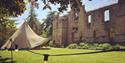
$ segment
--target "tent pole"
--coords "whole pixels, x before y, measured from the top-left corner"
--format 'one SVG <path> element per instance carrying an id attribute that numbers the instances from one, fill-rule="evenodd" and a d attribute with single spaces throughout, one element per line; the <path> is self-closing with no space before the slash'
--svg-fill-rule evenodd
<path id="1" fill-rule="evenodd" d="M 11 53 L 11 63 L 13 63 L 13 51 L 10 47 Z M 12 48 L 12 39 L 10 39 L 11 45 Z"/>
<path id="2" fill-rule="evenodd" d="M 48 63 L 48 60 L 49 54 L 44 54 L 44 63 Z"/>
<path id="3" fill-rule="evenodd" d="M 13 63 L 13 51 L 11 49 L 11 63 Z"/>

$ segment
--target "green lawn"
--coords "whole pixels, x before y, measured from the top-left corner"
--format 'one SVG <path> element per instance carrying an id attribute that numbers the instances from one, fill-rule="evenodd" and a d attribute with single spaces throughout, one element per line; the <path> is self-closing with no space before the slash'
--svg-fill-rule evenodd
<path id="1" fill-rule="evenodd" d="M 49 56 L 49 60 L 48 63 L 125 63 L 125 51 L 114 51 L 110 52 L 99 53 L 87 54 L 79 55 L 65 56 Z M 14 61 L 17 63 L 44 63 L 43 60 L 43 56 L 42 56 L 35 54 L 32 53 L 27 51 L 22 50 L 17 52 L 15 51 L 13 52 L 14 56 Z M 47 53 L 50 54 L 65 54 L 74 53 L 89 52 L 94 52 L 97 50 L 87 50 L 71 49 L 63 49 L 53 48 L 55 49 L 47 50 L 32 50 L 32 51 L 43 54 Z M 0 56 L 2 56 L 2 58 L 10 58 L 10 51 L 6 51 L 8 50 L 4 51 L 0 51 Z M 10 60 L 6 60 L 6 62 L 8 61 Z M 0 62 L 1 63 L 1 60 Z"/>

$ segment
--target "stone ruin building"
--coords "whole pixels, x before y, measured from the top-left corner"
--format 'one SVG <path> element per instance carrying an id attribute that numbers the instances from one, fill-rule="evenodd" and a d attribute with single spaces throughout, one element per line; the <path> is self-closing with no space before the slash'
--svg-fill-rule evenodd
<path id="1" fill-rule="evenodd" d="M 89 42 L 92 43 L 103 43 L 105 42 L 113 44 L 118 43 L 125 43 L 125 0 L 119 0 L 118 3 L 110 5 L 111 6 L 106 6 L 98 9 L 87 12 L 85 11 L 85 7 L 83 6 L 80 7 L 80 11 L 77 13 L 75 13 L 73 9 L 71 10 L 67 16 L 59 17 L 61 16 L 56 16 L 53 18 L 55 18 L 53 22 L 53 36 L 52 34 L 53 42 L 54 44 L 59 47 L 61 46 L 65 46 L 71 43 Z M 109 15 L 107 16 L 109 17 L 106 21 L 105 16 L 105 15 L 106 11 Z"/>

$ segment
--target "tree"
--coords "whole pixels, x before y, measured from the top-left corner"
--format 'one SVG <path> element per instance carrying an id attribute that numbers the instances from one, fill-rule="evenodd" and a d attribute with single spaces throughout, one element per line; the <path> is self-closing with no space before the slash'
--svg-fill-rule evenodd
<path id="1" fill-rule="evenodd" d="M 6 40 L 13 34 L 16 29 L 16 25 L 14 20 L 5 19 L 1 19 L 3 20 L 0 20 L 1 24 L 0 22 L 0 46 L 1 48 L 1 44 L 2 46 Z"/>
<path id="2" fill-rule="evenodd" d="M 21 14 L 21 12 L 22 14 L 25 9 L 25 2 L 24 4 L 23 0 L 0 0 L 0 43 L 1 41 L 0 46 L 6 41 L 7 38 L 8 40 L 8 36 L 9 38 L 14 31 L 16 27 L 15 26 L 15 21 L 13 21 L 9 19 L 8 18 L 12 16 L 16 16 Z"/>
<path id="3" fill-rule="evenodd" d="M 83 5 L 82 4 L 81 0 L 42 0 L 45 5 L 43 8 L 44 9 L 48 8 L 51 9 L 51 5 L 50 7 L 49 3 L 53 4 L 57 5 L 55 4 L 60 4 L 60 7 L 57 9 L 61 12 L 63 12 L 63 10 L 67 10 L 69 3 L 71 6 L 71 8 L 79 10 L 79 6 Z M 29 0 L 29 2 L 33 3 L 31 4 L 37 7 L 38 5 L 36 2 L 39 0 Z M 92 0 L 88 0 L 90 1 Z"/>
<path id="4" fill-rule="evenodd" d="M 56 12 L 57 11 L 52 11 L 54 12 L 51 12 L 48 14 L 46 19 L 43 19 L 43 21 L 44 21 L 42 25 L 42 29 L 44 31 L 42 31 L 44 35 L 45 32 L 46 36 L 51 36 L 52 34 L 52 24 L 54 17 L 54 16 Z"/>
<path id="5" fill-rule="evenodd" d="M 35 12 L 34 7 L 31 5 L 30 9 L 31 7 L 30 12 L 28 23 L 30 27 L 31 27 L 33 31 L 39 35 L 41 35 L 41 24 L 36 17 L 38 16 L 35 14 Z"/>
<path id="6" fill-rule="evenodd" d="M 9 20 L 8 18 L 12 16 L 16 16 L 21 14 L 21 12 L 22 14 L 25 9 L 25 2 L 24 4 L 23 0 L 0 0 L 0 33 L 1 33 L 0 37 L 4 38 L 3 37 L 6 35 L 6 31 L 8 28 L 12 28 L 15 27 L 14 21 Z M 4 40 L 3 38 L 2 40 Z"/>
<path id="7" fill-rule="evenodd" d="M 1 12 L 0 10 L 0 15 L 5 16 L 16 16 L 21 14 L 21 12 L 22 14 L 25 9 L 25 2 L 24 4 L 23 0 L 0 0 L 0 8 Z"/>
<path id="8" fill-rule="evenodd" d="M 21 12 L 22 14 L 25 9 L 25 2 L 24 4 L 23 0 L 0 0 L 0 22 L 1 26 L 0 24 L 1 28 L 4 27 L 2 28 L 7 27 L 4 25 L 8 25 L 8 22 L 12 24 L 14 22 L 8 21 L 9 19 L 8 18 L 12 16 L 16 16 L 21 14 Z"/>

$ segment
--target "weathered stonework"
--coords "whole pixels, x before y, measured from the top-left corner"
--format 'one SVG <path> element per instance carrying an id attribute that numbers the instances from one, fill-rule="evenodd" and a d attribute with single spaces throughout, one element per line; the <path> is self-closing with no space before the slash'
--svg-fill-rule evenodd
<path id="1" fill-rule="evenodd" d="M 62 17 L 56 16 L 53 22 L 53 40 L 55 44 L 56 42 L 56 45 L 60 45 L 58 46 L 64 45 L 64 46 L 71 43 L 89 42 L 95 42 L 102 43 L 104 42 L 113 43 L 111 44 L 116 43 L 125 43 L 125 0 L 118 0 L 120 1 L 116 4 L 115 4 L 101 8 L 97 9 L 92 11 L 86 12 L 84 7 L 81 6 L 80 9 L 81 10 L 77 13 L 72 9 L 67 16 Z M 104 13 L 106 10 L 109 10 L 109 21 L 104 21 L 105 18 L 103 17 L 105 16 Z M 91 15 L 91 23 L 88 22 L 89 19 L 88 18 L 89 15 Z"/>
<path id="2" fill-rule="evenodd" d="M 64 16 L 63 17 L 55 16 L 55 18 L 53 22 L 53 34 L 52 32 L 53 36 L 52 34 L 53 43 L 54 43 L 56 47 L 61 47 L 59 46 L 64 45 L 69 41 L 67 40 L 68 36 L 67 38 L 68 31 L 67 33 L 68 28 L 67 30 L 68 26 L 68 20 L 67 22 L 68 18 Z"/>

